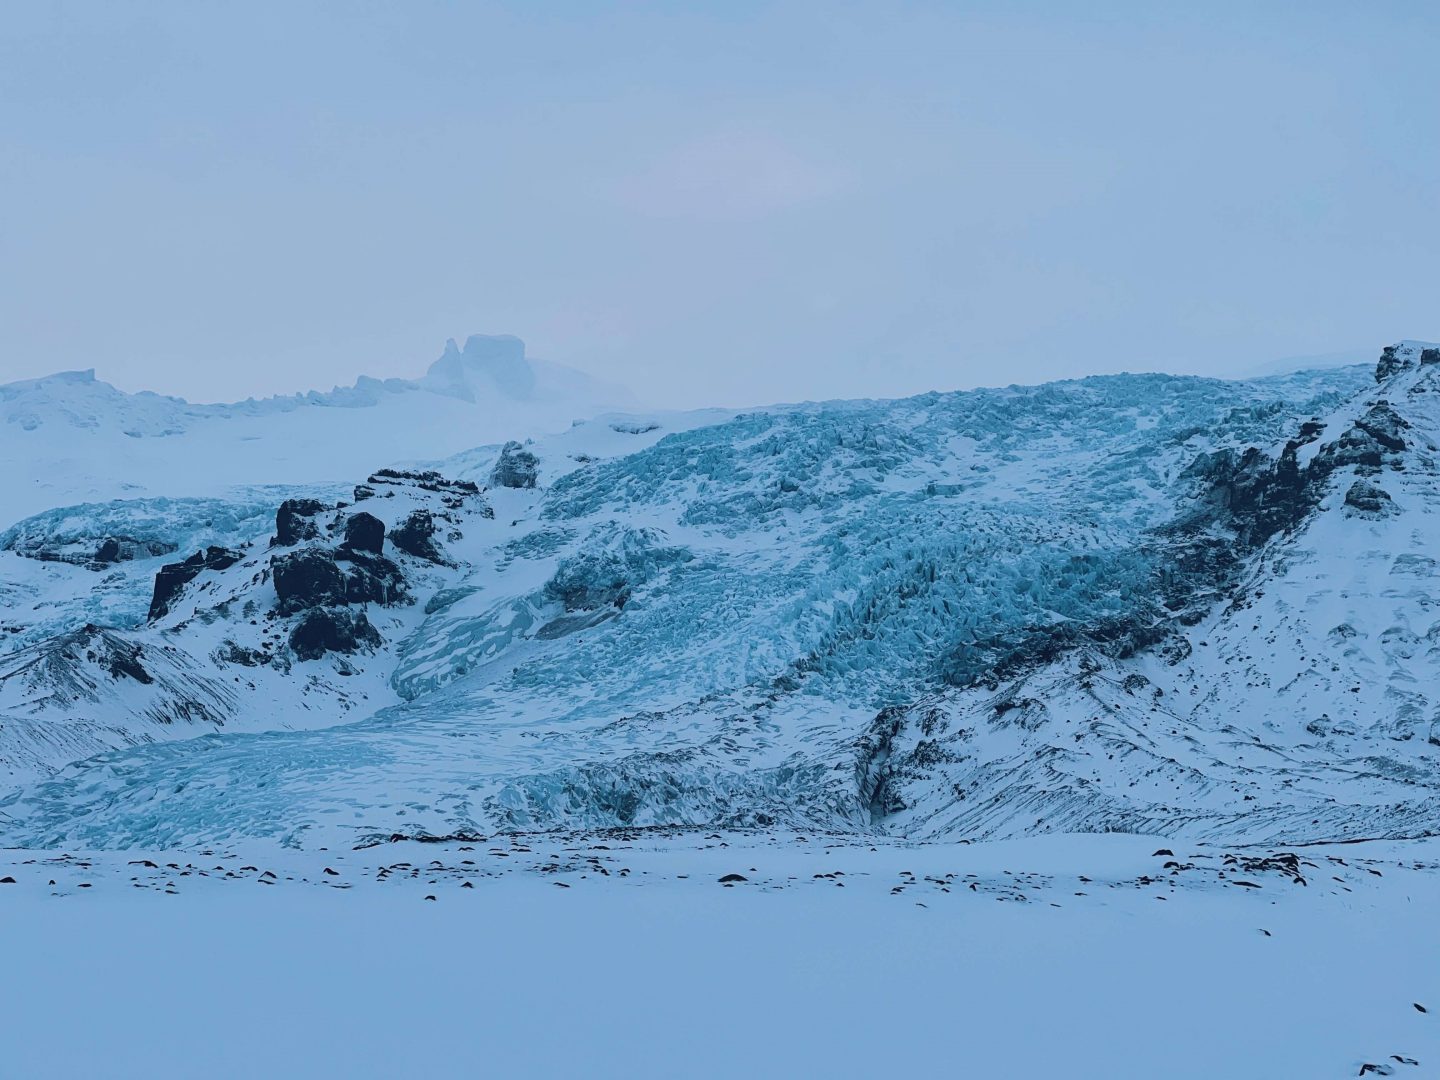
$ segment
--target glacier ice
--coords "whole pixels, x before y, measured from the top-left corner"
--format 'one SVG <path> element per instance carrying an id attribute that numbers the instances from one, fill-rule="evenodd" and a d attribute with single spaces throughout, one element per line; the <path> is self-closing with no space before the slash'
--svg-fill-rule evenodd
<path id="1" fill-rule="evenodd" d="M 447 835 L 463 829 L 793 823 L 809 828 L 1023 831 L 1061 826 L 1135 828 L 1161 821 L 1198 829 L 1236 829 L 1240 763 L 1217 746 L 1194 752 L 1198 717 L 1169 735 L 1194 751 L 1186 813 L 1165 814 L 1154 781 L 1121 798 L 1114 787 L 1183 759 L 1126 712 L 1135 693 L 1108 701 L 1096 688 L 1142 676 L 1159 687 L 1187 653 L 1206 647 L 1175 619 L 1205 619 L 1220 595 L 1176 609 L 1176 524 L 1215 512 L 1198 458 L 1255 447 L 1270 461 L 1301 426 L 1364 410 L 1371 372 L 1348 368 L 1236 383 L 1172 376 L 1116 376 L 880 402 L 824 403 L 724 414 L 632 433 L 594 422 L 536 442 L 538 487 L 492 489 L 493 517 L 468 519 L 445 544 L 455 566 L 431 565 L 416 604 L 378 628 L 393 653 L 392 704 L 336 729 L 225 734 L 122 750 L 80 762 L 3 802 L 6 834 L 25 842 L 172 845 L 259 834 L 294 844 L 344 843 L 390 833 Z M 1009 768 L 1014 799 L 980 818 L 954 809 L 960 791 L 997 791 Z M 435 465 L 448 475 L 485 481 L 496 460 L 493 449 Z M 1078 709 L 1116 712 L 1115 725 L 1071 729 L 1072 750 L 1051 745 Z M 1019 684 L 1037 667 L 1053 680 L 1049 706 Z M 1026 820 L 1025 784 L 1052 808 Z M 1226 543 L 1201 532 L 1186 556 L 1203 565 L 1208 542 Z M 1054 770 L 1057 752 L 1099 772 Z M 1231 589 L 1233 579 L 1195 570 L 1191 577 Z M 1152 724 L 1152 696 L 1134 707 Z M 332 661 L 298 663 L 296 676 Z"/>

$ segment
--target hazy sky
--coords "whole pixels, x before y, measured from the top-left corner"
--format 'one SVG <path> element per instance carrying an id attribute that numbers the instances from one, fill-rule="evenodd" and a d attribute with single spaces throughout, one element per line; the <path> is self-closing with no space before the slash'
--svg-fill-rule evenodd
<path id="1" fill-rule="evenodd" d="M 655 404 L 697 405 L 912 392 L 1128 369 L 1220 371 L 1288 355 L 1377 347 L 1397 337 L 1440 338 L 1440 18 L 1430 4 L 868 4 L 334 3 L 7 4 L 0 36 L 0 381 L 91 365 L 112 383 L 213 401 L 422 371 L 450 335 L 518 333 L 535 354 L 626 383 Z"/>

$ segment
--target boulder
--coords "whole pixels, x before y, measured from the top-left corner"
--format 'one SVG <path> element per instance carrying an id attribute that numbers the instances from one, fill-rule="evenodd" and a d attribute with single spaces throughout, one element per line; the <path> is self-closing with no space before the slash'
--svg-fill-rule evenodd
<path id="1" fill-rule="evenodd" d="M 290 633 L 289 643 L 292 650 L 300 660 L 317 660 L 328 652 L 349 653 L 377 647 L 382 644 L 382 639 L 363 613 L 325 608 L 315 608 L 306 612 Z"/>
<path id="2" fill-rule="evenodd" d="M 347 589 L 346 578 L 330 552 L 317 547 L 311 547 L 274 556 L 271 561 L 272 576 L 282 615 L 330 604 L 345 604 Z"/>
<path id="3" fill-rule="evenodd" d="M 327 505 L 315 499 L 302 498 L 284 500 L 276 512 L 276 533 L 272 540 L 272 546 L 290 546 L 319 537 L 318 525 L 313 521 L 314 516 L 330 509 Z"/>
<path id="4" fill-rule="evenodd" d="M 410 555 L 441 565 L 452 565 L 435 539 L 436 528 L 433 516 L 428 510 L 416 509 L 389 533 L 389 539 L 396 548 Z"/>
<path id="5" fill-rule="evenodd" d="M 365 512 L 359 512 L 348 517 L 345 522 L 343 547 L 350 550 L 378 555 L 382 552 L 385 528 L 383 523 L 375 516 Z"/>
<path id="6" fill-rule="evenodd" d="M 518 442 L 512 441 L 504 445 L 491 475 L 491 486 L 518 489 L 530 489 L 537 486 L 539 459 Z"/>
<path id="7" fill-rule="evenodd" d="M 1347 508 L 1363 516 L 1384 517 L 1394 512 L 1395 508 L 1391 496 L 1382 488 L 1372 482 L 1362 478 L 1355 481 L 1347 491 L 1344 502 Z"/>

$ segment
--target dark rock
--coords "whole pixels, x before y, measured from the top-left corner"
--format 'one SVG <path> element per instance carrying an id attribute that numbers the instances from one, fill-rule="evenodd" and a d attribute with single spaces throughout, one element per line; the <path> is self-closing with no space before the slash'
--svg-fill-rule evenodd
<path id="1" fill-rule="evenodd" d="M 206 570 L 223 570 L 237 563 L 244 556 L 240 552 L 212 545 L 181 562 L 163 566 L 156 575 L 148 619 L 153 621 L 168 613 L 171 605 L 187 583 Z"/>
<path id="2" fill-rule="evenodd" d="M 1161 848 L 1153 853 L 1153 857 L 1173 857 L 1174 855 L 1172 850 L 1165 848 Z"/>
<path id="3" fill-rule="evenodd" d="M 747 882 L 748 878 L 736 873 L 732 873 L 723 876 L 717 880 L 721 883 L 726 883 Z"/>
<path id="4" fill-rule="evenodd" d="M 491 486 L 519 489 L 535 488 L 537 482 L 539 460 L 533 453 L 525 449 L 519 442 L 511 441 L 504 445 L 491 475 Z"/>
<path id="5" fill-rule="evenodd" d="M 416 509 L 389 533 L 389 539 L 396 548 L 410 555 L 441 565 L 453 565 L 435 540 L 436 528 L 433 516 L 428 510 Z"/>
<path id="6" fill-rule="evenodd" d="M 142 662 L 143 650 L 141 645 L 118 637 L 88 623 L 78 634 L 89 637 L 86 643 L 86 657 L 104 668 L 113 679 L 129 678 L 144 685 L 150 685 L 155 681 Z"/>
<path id="7" fill-rule="evenodd" d="M 1385 448 L 1370 433 L 1357 425 L 1344 433 L 1335 443 L 1325 447 L 1317 457 L 1316 464 L 1324 466 L 1327 471 L 1350 465 L 1354 465 L 1377 470 L 1383 463 Z"/>
<path id="8" fill-rule="evenodd" d="M 1384 348 L 1377 365 L 1375 378 L 1377 382 L 1383 382 L 1392 376 L 1408 369 L 1412 366 L 1412 360 L 1408 350 L 1399 345 L 1392 345 Z"/>
<path id="9" fill-rule="evenodd" d="M 1406 444 L 1402 433 L 1411 426 L 1385 402 L 1381 401 L 1371 407 L 1356 423 L 1356 427 L 1367 434 L 1386 451 L 1397 453 L 1405 450 Z"/>
<path id="10" fill-rule="evenodd" d="M 344 573 L 344 595 L 346 603 L 355 604 L 374 603 L 387 606 L 411 602 L 402 571 L 396 563 L 386 557 L 342 549 L 338 557 L 348 563 L 349 567 Z"/>
<path id="11" fill-rule="evenodd" d="M 13 876 L 7 876 L 0 879 L 0 884 L 16 884 L 17 882 Z"/>
<path id="12" fill-rule="evenodd" d="M 273 581 L 279 601 L 280 614 L 288 614 L 329 604 L 342 604 L 346 602 L 347 588 L 346 579 L 330 552 L 317 547 L 311 547 L 274 556 L 271 561 Z"/>
<path id="13" fill-rule="evenodd" d="M 1377 485 L 1365 479 L 1357 479 L 1347 491 L 1344 502 L 1346 506 L 1364 515 L 1381 517 L 1389 515 L 1395 509 L 1393 501 L 1389 494 Z"/>
<path id="14" fill-rule="evenodd" d="M 461 496 L 477 496 L 481 490 L 473 481 L 451 480 L 434 470 L 401 470 L 386 468 L 377 471 L 368 478 L 367 485 L 379 486 L 384 485 L 413 487 L 428 491 Z M 375 495 L 374 487 L 369 487 L 369 495 Z"/>
<path id="15" fill-rule="evenodd" d="M 292 546 L 303 541 L 318 538 L 319 532 L 313 517 L 330 509 L 327 505 L 315 499 L 302 498 L 285 500 L 277 510 L 276 521 L 276 532 L 271 544 L 278 546 Z"/>
<path id="16" fill-rule="evenodd" d="M 242 646 L 231 640 L 226 639 L 213 655 L 214 659 L 218 662 L 234 664 L 249 667 L 256 667 L 270 662 L 271 656 L 266 652 Z"/>
<path id="17" fill-rule="evenodd" d="M 380 646 L 383 640 L 367 619 L 364 613 L 326 608 L 314 608 L 306 613 L 291 631 L 289 639 L 290 647 L 300 660 L 318 659 L 328 652 L 349 653 Z"/>
<path id="18" fill-rule="evenodd" d="M 385 531 L 384 524 L 377 517 L 365 512 L 359 512 L 348 517 L 345 521 L 343 546 L 347 549 L 379 555 L 382 551 Z"/>

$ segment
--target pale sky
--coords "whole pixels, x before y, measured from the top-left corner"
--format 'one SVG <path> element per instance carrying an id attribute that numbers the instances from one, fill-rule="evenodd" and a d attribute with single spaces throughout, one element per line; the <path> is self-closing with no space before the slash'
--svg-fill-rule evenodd
<path id="1" fill-rule="evenodd" d="M 1130 369 L 1225 372 L 1291 355 L 1368 350 L 1398 338 L 1440 338 L 1440 17 L 1432 4 L 1107 4 L 581 3 L 59 3 L 7 5 L 0 33 L 0 381 L 89 366 L 113 384 L 209 401 L 351 383 L 358 374 L 416 376 L 454 335 L 517 333 L 534 354 L 628 384 L 650 404 L 688 406 L 907 393 Z"/>

